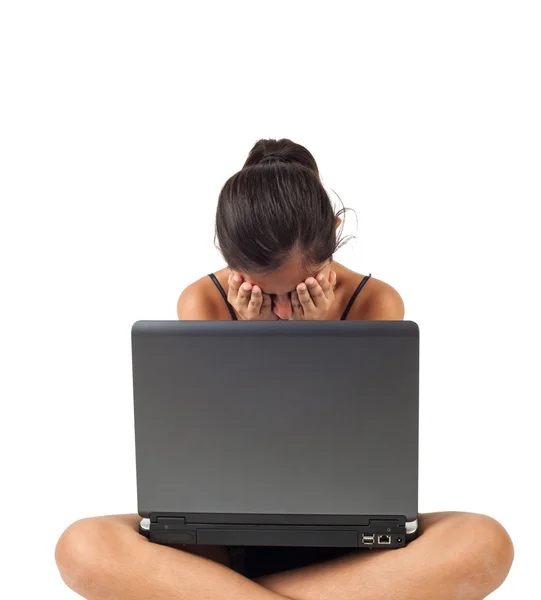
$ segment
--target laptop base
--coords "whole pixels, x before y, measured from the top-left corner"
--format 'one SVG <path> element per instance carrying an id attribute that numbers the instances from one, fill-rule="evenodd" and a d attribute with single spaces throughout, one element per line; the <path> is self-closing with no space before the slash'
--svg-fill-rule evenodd
<path id="1" fill-rule="evenodd" d="M 321 517 L 295 515 L 284 518 L 276 515 L 219 515 L 190 515 L 186 514 L 182 516 L 170 514 L 164 515 L 150 514 L 148 518 L 142 518 L 138 531 L 152 542 L 164 545 L 191 545 L 262 546 L 337 547 L 364 547 L 382 549 L 390 549 L 403 547 L 417 535 L 417 520 L 407 522 L 404 516 Z"/>

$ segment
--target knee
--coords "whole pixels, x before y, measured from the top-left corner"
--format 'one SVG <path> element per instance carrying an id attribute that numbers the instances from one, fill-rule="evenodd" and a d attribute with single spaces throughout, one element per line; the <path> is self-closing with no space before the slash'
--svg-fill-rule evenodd
<path id="1" fill-rule="evenodd" d="M 454 534 L 456 541 L 454 548 L 454 558 L 451 562 L 453 573 L 460 588 L 458 597 L 470 598 L 474 599 L 483 598 L 501 585 L 509 573 L 514 557 L 514 548 L 510 537 L 505 528 L 496 520 L 488 516 L 477 514 L 462 514 L 457 519 L 454 529 Z"/>
<path id="2" fill-rule="evenodd" d="M 107 557 L 111 555 L 111 542 L 108 533 L 108 524 L 104 523 L 103 519 L 94 517 L 76 521 L 65 530 L 57 542 L 55 550 L 55 559 L 62 578 L 68 587 L 79 593 L 95 585 L 100 578 L 105 577 L 107 566 Z"/>

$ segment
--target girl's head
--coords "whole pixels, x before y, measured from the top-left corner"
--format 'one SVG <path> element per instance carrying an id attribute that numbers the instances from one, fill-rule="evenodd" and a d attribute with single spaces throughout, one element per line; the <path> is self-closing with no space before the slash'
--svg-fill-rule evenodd
<path id="1" fill-rule="evenodd" d="M 215 241 L 230 269 L 239 274 L 248 282 L 259 285 L 264 293 L 272 295 L 276 314 L 284 319 L 291 308 L 290 293 L 301 281 L 320 272 L 329 274 L 334 254 L 344 241 L 339 241 L 336 230 L 341 221 L 339 216 L 343 211 L 335 214 L 330 199 L 321 182 L 315 159 L 306 148 L 287 139 L 264 139 L 257 142 L 250 152 L 242 169 L 227 180 L 220 193 L 216 216 Z"/>

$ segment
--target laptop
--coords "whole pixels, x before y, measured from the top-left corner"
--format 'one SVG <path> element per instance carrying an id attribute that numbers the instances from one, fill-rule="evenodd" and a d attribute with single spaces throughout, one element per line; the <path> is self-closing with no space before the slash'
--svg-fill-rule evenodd
<path id="1" fill-rule="evenodd" d="M 138 321 L 132 327 L 132 346 L 137 492 L 140 532 L 154 542 L 169 545 L 293 546 L 401 548 L 417 534 L 418 484 L 419 328 L 412 321 Z"/>

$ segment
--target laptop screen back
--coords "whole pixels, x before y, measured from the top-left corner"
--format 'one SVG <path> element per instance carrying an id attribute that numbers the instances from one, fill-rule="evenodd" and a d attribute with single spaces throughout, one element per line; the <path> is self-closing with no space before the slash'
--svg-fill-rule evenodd
<path id="1" fill-rule="evenodd" d="M 419 339 L 417 326 L 410 322 L 362 322 L 358 321 L 286 322 L 141 321 L 135 324 L 132 332 L 138 501 L 140 515 L 147 516 L 149 512 L 334 515 L 379 514 L 404 514 L 416 519 L 417 513 Z"/>

